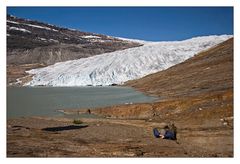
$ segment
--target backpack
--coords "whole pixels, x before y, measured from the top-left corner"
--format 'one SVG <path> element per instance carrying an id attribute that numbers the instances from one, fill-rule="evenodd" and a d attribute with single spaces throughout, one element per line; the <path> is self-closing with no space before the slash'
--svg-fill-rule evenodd
<path id="1" fill-rule="evenodd" d="M 168 125 L 169 131 L 170 132 L 171 132 L 173 136 L 172 139 L 175 140 L 178 138 L 176 137 L 177 131 L 177 127 L 173 124 L 175 123 L 172 123 Z"/>

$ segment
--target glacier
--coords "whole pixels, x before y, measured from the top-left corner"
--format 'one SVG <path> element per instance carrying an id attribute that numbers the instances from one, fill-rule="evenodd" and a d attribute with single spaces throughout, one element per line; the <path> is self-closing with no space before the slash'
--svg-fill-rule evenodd
<path id="1" fill-rule="evenodd" d="M 85 58 L 57 63 L 47 67 L 30 70 L 26 72 L 33 75 L 32 80 L 24 85 L 27 86 L 77 86 L 97 86 L 101 85 L 103 86 L 115 84 L 122 84 L 127 81 L 140 78 L 145 76 L 168 68 L 186 60 L 198 53 L 206 50 L 234 36 L 231 35 L 213 35 L 211 36 L 207 36 L 197 37 L 181 41 L 172 41 L 150 42 L 144 42 L 143 46 L 127 49 Z"/>

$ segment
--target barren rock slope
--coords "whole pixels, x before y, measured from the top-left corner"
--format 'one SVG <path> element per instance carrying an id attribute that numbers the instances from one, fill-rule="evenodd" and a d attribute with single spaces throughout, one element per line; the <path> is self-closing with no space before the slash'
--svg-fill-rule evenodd
<path id="1" fill-rule="evenodd" d="M 19 18 L 13 16 L 7 15 L 7 64 L 24 64 L 41 63 L 47 65 L 53 64 L 58 62 L 77 59 L 92 56 L 103 53 L 116 51 L 132 47 L 140 46 L 141 44 L 135 42 L 127 41 L 112 37 L 104 35 L 93 33 L 80 31 L 57 26 L 32 20 Z"/>

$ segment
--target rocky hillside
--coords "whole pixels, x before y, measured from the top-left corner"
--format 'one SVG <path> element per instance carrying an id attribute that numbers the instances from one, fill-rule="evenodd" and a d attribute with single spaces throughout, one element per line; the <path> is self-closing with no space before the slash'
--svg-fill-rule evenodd
<path id="1" fill-rule="evenodd" d="M 40 64 L 50 65 L 59 62 L 87 57 L 103 53 L 116 51 L 138 46 L 142 45 L 142 44 L 112 37 L 104 35 L 80 31 L 56 26 L 36 21 L 26 19 L 18 18 L 13 16 L 7 15 L 7 63 L 8 65 L 12 64 L 16 65 L 25 64 L 42 63 Z"/>

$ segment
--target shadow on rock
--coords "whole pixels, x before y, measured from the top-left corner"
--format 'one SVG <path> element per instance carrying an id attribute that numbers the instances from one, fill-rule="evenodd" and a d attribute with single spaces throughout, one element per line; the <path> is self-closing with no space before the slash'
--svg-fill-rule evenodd
<path id="1" fill-rule="evenodd" d="M 59 131 L 72 130 L 84 128 L 88 127 L 88 125 L 70 125 L 68 126 L 64 126 L 54 127 L 44 128 L 41 130 L 45 131 L 49 131 L 54 132 Z"/>

